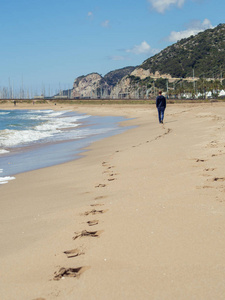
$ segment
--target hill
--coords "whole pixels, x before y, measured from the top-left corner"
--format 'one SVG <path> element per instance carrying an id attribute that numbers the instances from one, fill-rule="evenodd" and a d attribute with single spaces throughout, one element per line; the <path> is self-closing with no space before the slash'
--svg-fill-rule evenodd
<path id="1" fill-rule="evenodd" d="M 210 77 L 219 76 L 225 72 L 225 24 L 219 24 L 216 28 L 207 30 L 189 38 L 183 39 L 161 51 L 161 52 L 143 62 L 139 67 L 150 71 L 150 73 L 154 73 L 157 71 L 161 74 L 169 74 L 173 77 L 179 78 L 192 77 L 194 72 L 195 76 L 200 77 Z"/>
<path id="2" fill-rule="evenodd" d="M 155 97 L 157 90 L 161 89 L 171 97 L 189 97 L 193 98 L 197 97 L 206 97 L 209 93 L 213 96 L 217 97 L 221 90 L 225 88 L 225 80 L 223 80 L 225 72 L 225 24 L 221 24 L 213 29 L 209 29 L 194 36 L 181 40 L 174 44 L 166 48 L 159 53 L 145 60 L 140 66 L 134 67 L 127 67 L 109 72 L 103 77 L 97 73 L 92 73 L 85 76 L 78 77 L 74 82 L 72 94 L 74 98 L 110 98 L 114 99 L 123 98 L 144 98 Z"/>

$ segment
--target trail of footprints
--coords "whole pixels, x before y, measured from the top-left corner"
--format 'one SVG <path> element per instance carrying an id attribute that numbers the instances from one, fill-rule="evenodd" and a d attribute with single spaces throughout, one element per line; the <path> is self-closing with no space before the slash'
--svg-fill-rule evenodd
<path id="1" fill-rule="evenodd" d="M 85 267 L 70 268 L 66 268 L 62 267 L 58 271 L 54 273 L 54 280 L 59 280 L 66 277 L 78 277 L 86 270 L 91 267 L 83 266 Z M 111 165 L 107 162 L 103 161 L 101 166 L 105 169 L 102 174 L 106 175 L 105 179 L 109 183 L 117 179 L 116 177 L 117 173 L 113 172 L 115 167 Z M 84 237 L 88 237 L 99 238 L 103 231 L 103 230 L 96 230 L 91 231 L 87 230 L 83 230 L 80 232 L 75 232 L 75 235 L 72 240 L 76 240 Z M 100 208 L 105 204 L 99 203 L 95 203 L 90 205 L 92 209 L 83 213 L 82 216 L 90 216 L 94 215 L 103 214 L 108 210 Z M 75 258 L 81 255 L 85 255 L 85 253 L 82 249 L 76 248 L 75 249 L 63 251 L 66 256 L 67 254 L 67 258 Z M 91 227 L 95 226 L 99 224 L 99 220 L 93 219 L 86 222 Z M 170 133 L 172 129 L 168 129 L 164 134 L 158 136 L 153 140 L 156 140 Z M 105 183 L 100 183 L 95 186 L 95 188 L 104 188 L 108 185 Z M 106 196 L 100 196 L 95 198 L 96 201 L 103 199 Z M 152 141 L 147 141 L 148 143 Z M 137 146 L 132 146 L 135 147 Z M 115 151 L 118 152 L 120 151 Z"/>
<path id="2" fill-rule="evenodd" d="M 61 267 L 58 271 L 54 273 L 53 280 L 59 280 L 66 277 L 78 277 L 86 270 L 91 267 L 83 266 L 82 267 L 72 268 L 67 268 Z M 115 181 L 118 174 L 113 171 L 115 167 L 111 165 L 107 162 L 103 160 L 102 166 L 105 170 L 101 173 L 107 178 L 103 179 L 108 183 L 100 183 L 95 186 L 95 188 L 104 188 L 111 182 Z M 80 239 L 84 237 L 99 238 L 103 231 L 103 230 L 83 230 L 80 232 L 75 232 L 74 240 Z M 89 206 L 91 206 L 91 210 L 85 212 L 81 215 L 86 217 L 93 216 L 107 212 L 107 209 L 100 209 L 105 204 L 99 203 L 94 203 Z M 69 258 L 75 258 L 81 255 L 85 255 L 85 251 L 79 248 L 76 248 L 62 252 Z M 99 224 L 99 219 L 93 219 L 86 222 L 88 226 L 92 227 Z M 148 143 L 158 139 L 170 133 L 172 129 L 168 129 L 165 133 L 155 138 L 151 141 L 145 142 Z M 95 201 L 101 200 L 107 196 L 100 196 L 95 198 Z M 134 146 L 133 147 L 139 146 L 142 144 Z M 115 151 L 118 152 L 120 151 Z"/>
<path id="3" fill-rule="evenodd" d="M 103 171 L 103 175 L 104 174 L 108 177 L 105 179 L 109 182 L 113 181 L 117 179 L 117 178 L 114 176 L 119 175 L 113 171 L 114 166 L 112 166 L 108 163 L 104 161 L 103 163 L 102 161 L 102 166 L 103 166 L 105 170 Z M 100 183 L 95 186 L 95 188 L 103 188 L 107 186 L 107 184 L 105 183 Z"/>
<path id="4" fill-rule="evenodd" d="M 54 273 L 54 275 L 53 279 L 55 280 L 59 280 L 66 277 L 78 277 L 85 271 L 91 267 L 85 266 L 80 266 L 82 267 L 71 268 L 67 268 L 61 267 L 58 271 Z M 94 230 L 90 231 L 85 229 L 80 232 L 75 232 L 75 234 L 72 239 L 75 240 L 85 237 L 89 237 L 98 238 L 103 232 L 103 230 Z M 68 257 L 66 258 L 75 258 L 81 255 L 85 255 L 85 253 L 83 249 L 79 248 L 75 248 L 73 249 L 64 251 L 63 253 Z M 89 216 L 93 215 L 102 214 L 106 212 L 108 210 L 98 209 L 92 209 L 88 211 L 87 211 L 82 214 L 84 216 Z M 89 226 L 95 226 L 99 224 L 99 220 L 95 219 L 93 220 L 89 220 L 84 222 Z M 101 203 L 95 203 L 90 205 L 92 207 L 99 207 L 105 205 Z M 105 197 L 101 196 L 103 197 L 96 197 L 95 200 L 103 199 Z"/>
<path id="5" fill-rule="evenodd" d="M 62 267 L 57 271 L 54 274 L 53 280 L 59 280 L 66 277 L 78 277 L 85 271 L 91 267 L 85 266 L 70 268 L 66 268 Z M 99 196 L 94 199 L 96 202 L 92 204 L 90 205 L 91 209 L 83 213 L 82 216 L 87 217 L 93 216 L 106 213 L 108 209 L 101 209 L 105 205 L 102 203 L 98 203 L 97 201 L 104 199 L 107 196 Z M 75 232 L 73 239 L 74 240 L 80 239 L 85 237 L 92 238 L 99 238 L 104 231 L 102 230 L 87 230 L 85 229 L 79 232 Z M 110 165 L 106 162 L 103 162 L 102 165 L 104 169 L 103 174 L 106 174 L 106 178 L 108 182 L 116 180 L 115 176 L 118 175 L 111 170 L 115 167 Z M 84 250 L 78 247 L 73 249 L 62 252 L 68 257 L 66 258 L 72 259 L 85 254 Z M 99 219 L 90 219 L 84 223 L 93 228 L 93 227 L 99 224 Z M 107 184 L 98 184 L 95 188 L 105 187 Z"/>
<path id="6" fill-rule="evenodd" d="M 207 183 L 201 187 L 197 187 L 197 188 L 210 189 L 216 189 L 220 192 L 224 193 L 225 191 L 225 186 L 224 181 L 225 183 L 225 177 L 219 176 L 214 176 L 216 175 L 212 174 L 216 172 L 216 168 L 212 167 L 205 167 L 203 171 L 203 176 L 208 177 L 209 177 L 206 181 Z M 214 140 L 213 140 L 205 147 L 210 148 L 212 148 L 219 151 L 216 153 L 211 154 L 211 158 L 222 155 L 225 155 L 225 152 L 224 152 L 221 150 L 221 146 L 219 146 L 219 142 Z M 205 165 L 203 164 L 209 160 L 203 159 L 195 159 L 196 162 Z M 219 202 L 224 202 L 225 200 L 225 199 L 220 198 Z M 217 197 L 216 195 L 216 199 L 219 199 L 218 195 Z M 225 147 L 224 144 L 223 147 Z M 220 147 L 220 149 L 218 149 L 219 147 Z"/>
<path id="7" fill-rule="evenodd" d="M 146 143 L 150 143 L 155 141 L 159 139 L 164 137 L 172 132 L 172 129 L 168 128 L 164 133 L 160 135 L 155 137 L 155 138 L 151 140 L 147 140 Z M 140 144 L 132 146 L 133 148 L 138 147 L 144 144 L 142 143 L 140 143 Z M 164 129 L 166 128 L 164 127 L 163 127 Z"/>

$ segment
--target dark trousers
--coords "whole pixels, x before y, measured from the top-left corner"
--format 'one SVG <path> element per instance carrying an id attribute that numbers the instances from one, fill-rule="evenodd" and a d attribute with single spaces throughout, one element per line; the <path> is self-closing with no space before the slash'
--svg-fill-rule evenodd
<path id="1" fill-rule="evenodd" d="M 165 107 L 159 107 L 158 109 L 158 113 L 159 123 L 163 123 L 164 115 Z"/>

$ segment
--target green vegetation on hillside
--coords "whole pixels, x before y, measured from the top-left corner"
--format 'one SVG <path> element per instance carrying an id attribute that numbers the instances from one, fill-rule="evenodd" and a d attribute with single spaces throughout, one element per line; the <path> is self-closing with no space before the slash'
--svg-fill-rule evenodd
<path id="1" fill-rule="evenodd" d="M 158 88 L 159 89 L 166 90 L 167 84 L 167 79 L 160 78 L 156 79 L 150 78 L 152 77 L 147 77 L 144 79 L 139 79 L 141 78 L 133 75 L 128 76 L 128 77 L 132 86 L 138 85 L 140 87 L 146 87 L 148 89 L 152 87 Z"/>
<path id="2" fill-rule="evenodd" d="M 210 92 L 212 97 L 217 98 L 220 90 L 225 89 L 225 80 L 222 81 L 217 79 L 213 80 L 206 80 L 205 78 L 201 78 L 193 82 L 182 79 L 175 80 L 170 83 L 168 79 L 162 78 L 155 79 L 151 77 L 148 77 L 144 79 L 140 79 L 140 77 L 131 75 L 128 77 L 130 80 L 130 85 L 136 90 L 142 91 L 142 95 L 141 93 L 140 96 L 144 97 L 144 95 L 148 94 L 150 98 L 157 96 L 159 90 L 161 90 L 168 95 L 169 98 L 198 98 L 202 99 L 206 98 L 208 93 Z"/>
<path id="3" fill-rule="evenodd" d="M 193 75 L 197 77 L 220 77 L 225 71 L 225 24 L 219 24 L 216 28 L 207 30 L 189 38 L 181 40 L 175 44 L 166 48 L 156 55 L 146 60 L 140 67 L 151 70 L 149 71 L 153 73 L 158 71 L 162 74 L 169 74 L 173 77 L 179 78 L 192 77 Z"/>

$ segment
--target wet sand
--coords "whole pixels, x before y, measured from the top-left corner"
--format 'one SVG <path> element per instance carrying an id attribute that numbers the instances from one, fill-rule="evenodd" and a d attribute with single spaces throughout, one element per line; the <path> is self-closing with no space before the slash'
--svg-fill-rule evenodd
<path id="1" fill-rule="evenodd" d="M 190 104 L 168 105 L 166 112 L 164 125 L 158 124 L 156 108 L 150 105 L 105 105 L 100 106 L 34 105 L 19 104 L 17 108 L 71 109 L 95 115 L 121 115 L 132 119 L 123 124 L 139 126 L 126 132 L 94 143 L 88 149 L 83 158 L 64 164 L 17 175 L 15 180 L 1 186 L 0 284 L 0 298 L 6 300 L 19 299 L 69 299 L 199 299 L 225 299 L 225 278 L 225 171 L 225 104 L 221 103 L 212 104 Z M 0 108 L 11 108 L 8 104 Z"/>

